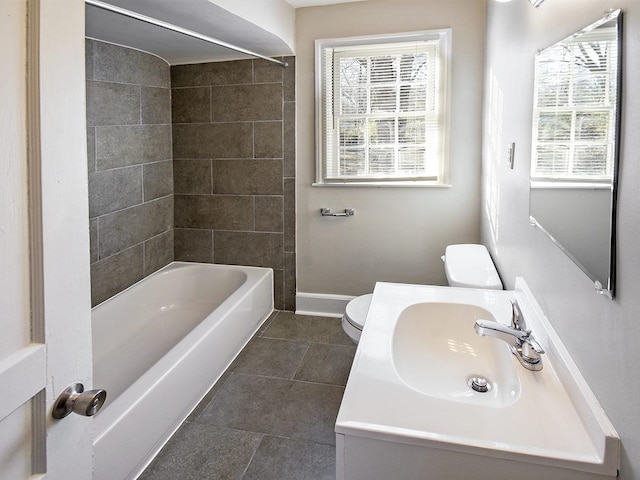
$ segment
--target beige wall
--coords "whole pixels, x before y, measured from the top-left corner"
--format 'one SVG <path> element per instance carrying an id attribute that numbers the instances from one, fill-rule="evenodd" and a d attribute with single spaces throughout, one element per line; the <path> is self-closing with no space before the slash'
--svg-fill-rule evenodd
<path id="1" fill-rule="evenodd" d="M 521 0 L 504 3 L 491 0 L 488 6 L 485 121 L 483 139 L 483 180 L 482 239 L 489 246 L 507 287 L 512 289 L 516 275 L 524 277 L 621 436 L 623 446 L 620 479 L 640 479 L 640 385 L 638 381 L 640 330 L 640 200 L 638 196 L 640 168 L 636 153 L 640 150 L 640 91 L 637 87 L 640 75 L 640 3 L 636 0 L 547 0 L 537 9 Z M 550 45 L 601 17 L 604 11 L 611 8 L 622 8 L 624 17 L 622 139 L 618 208 L 618 276 L 616 298 L 612 301 L 595 293 L 593 282 L 539 231 L 528 225 L 528 184 L 530 161 L 534 55 L 536 50 Z M 508 170 L 499 156 L 511 141 L 516 141 L 515 170 Z M 493 118 L 502 118 L 499 129 L 491 130 L 489 116 L 493 112 Z M 501 102 L 491 102 L 489 84 L 499 93 L 491 98 L 501 98 Z"/>
<path id="2" fill-rule="evenodd" d="M 440 257 L 448 243 L 478 242 L 480 235 L 479 225 L 481 142 L 480 134 L 486 5 L 485 0 L 398 0 L 359 2 L 339 5 L 298 9 L 296 21 L 297 129 L 297 264 L 298 292 L 353 295 L 371 292 L 376 281 L 441 284 L 446 282 Z M 424 30 L 453 28 L 453 48 L 451 93 L 450 188 L 311 187 L 315 179 L 314 114 L 314 40 L 330 38 Z M 335 211 L 354 207 L 356 215 L 350 218 L 322 218 L 319 213 L 320 207 L 328 207 Z"/>

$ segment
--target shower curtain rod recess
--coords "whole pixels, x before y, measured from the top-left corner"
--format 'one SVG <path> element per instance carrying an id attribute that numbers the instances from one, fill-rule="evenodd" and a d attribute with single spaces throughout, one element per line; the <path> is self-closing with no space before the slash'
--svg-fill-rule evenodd
<path id="1" fill-rule="evenodd" d="M 243 48 L 212 37 L 207 36 L 194 31 L 190 30 L 141 14 L 119 7 L 97 0 L 85 0 L 85 4 L 104 10 L 134 19 L 194 38 L 232 50 L 248 55 L 276 63 L 284 67 L 288 66 L 287 62 L 281 61 Z"/>

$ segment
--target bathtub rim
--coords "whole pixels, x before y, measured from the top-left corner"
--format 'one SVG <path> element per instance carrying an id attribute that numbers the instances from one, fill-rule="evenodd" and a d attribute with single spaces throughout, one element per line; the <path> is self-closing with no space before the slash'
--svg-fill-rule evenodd
<path id="1" fill-rule="evenodd" d="M 217 264 L 202 262 L 176 261 L 172 261 L 154 272 L 144 277 L 110 297 L 91 307 L 91 312 L 107 303 L 124 295 L 142 282 L 170 271 L 179 269 L 185 267 L 194 266 L 198 266 L 220 268 L 225 268 L 243 271 L 252 271 L 269 270 L 273 271 L 273 269 L 269 267 L 262 267 L 235 265 L 223 264 Z"/>

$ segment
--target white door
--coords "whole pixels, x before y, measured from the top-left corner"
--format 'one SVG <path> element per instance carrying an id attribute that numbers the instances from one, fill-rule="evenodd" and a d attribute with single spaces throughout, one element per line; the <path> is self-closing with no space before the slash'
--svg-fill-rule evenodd
<path id="1" fill-rule="evenodd" d="M 0 66 L 0 242 L 0 479 L 22 480 L 27 478 L 66 479 L 92 479 L 92 418 L 73 414 L 62 420 L 52 420 L 51 409 L 58 395 L 71 383 L 82 382 L 87 388 L 92 387 L 88 215 L 85 111 L 84 106 L 84 4 L 82 0 L 0 0 Z"/>

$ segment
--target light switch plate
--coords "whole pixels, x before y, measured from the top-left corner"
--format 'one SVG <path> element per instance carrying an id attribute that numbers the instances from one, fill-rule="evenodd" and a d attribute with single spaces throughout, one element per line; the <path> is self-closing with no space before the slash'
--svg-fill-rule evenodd
<path id="1" fill-rule="evenodd" d="M 515 148 L 515 142 L 513 142 L 509 144 L 507 155 L 508 155 L 508 167 L 513 170 L 514 168 Z"/>

